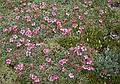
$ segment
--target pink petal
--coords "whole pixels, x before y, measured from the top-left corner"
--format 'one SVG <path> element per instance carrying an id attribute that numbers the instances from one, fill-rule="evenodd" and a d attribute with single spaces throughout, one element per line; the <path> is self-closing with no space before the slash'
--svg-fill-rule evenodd
<path id="1" fill-rule="evenodd" d="M 9 65 L 10 63 L 11 65 L 11 59 L 6 59 L 5 63 Z"/>

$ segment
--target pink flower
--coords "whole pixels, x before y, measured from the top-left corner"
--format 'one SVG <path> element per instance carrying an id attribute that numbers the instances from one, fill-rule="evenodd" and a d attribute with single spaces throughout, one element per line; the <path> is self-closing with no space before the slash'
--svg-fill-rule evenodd
<path id="1" fill-rule="evenodd" d="M 68 51 L 65 53 L 68 55 L 70 55 L 70 52 Z"/>
<path id="2" fill-rule="evenodd" d="M 5 63 L 8 65 L 11 64 L 11 59 L 6 59 Z"/>
<path id="3" fill-rule="evenodd" d="M 36 78 L 34 81 L 35 83 L 39 83 L 40 82 L 39 78 Z"/>
<path id="4" fill-rule="evenodd" d="M 74 51 L 75 49 L 76 48 L 72 47 L 68 50 Z"/>
<path id="5" fill-rule="evenodd" d="M 34 22 L 33 21 L 32 26 L 35 26 L 36 23 Z"/>
<path id="6" fill-rule="evenodd" d="M 79 27 L 78 32 L 82 33 L 84 30 L 84 28 L 83 27 Z"/>
<path id="7" fill-rule="evenodd" d="M 24 64 L 20 63 L 21 64 L 17 64 L 15 67 L 16 70 L 21 70 L 19 71 L 23 70 Z"/>
<path id="8" fill-rule="evenodd" d="M 72 47 L 68 50 L 74 51 L 77 55 L 82 55 L 82 52 L 87 50 L 86 47 L 81 44 L 79 45 L 77 45 L 76 47 Z"/>
<path id="9" fill-rule="evenodd" d="M 16 7 L 16 8 L 14 9 L 16 13 L 17 12 L 20 10 Z"/>
<path id="10" fill-rule="evenodd" d="M 39 9 L 38 8 L 36 4 L 31 4 L 31 8 L 35 10 Z"/>
<path id="11" fill-rule="evenodd" d="M 9 42 L 14 42 L 15 41 L 12 37 L 11 39 L 10 37 Z"/>
<path id="12" fill-rule="evenodd" d="M 55 12 L 57 9 L 57 7 L 53 6 L 52 8 Z"/>
<path id="13" fill-rule="evenodd" d="M 41 2 L 40 5 L 40 7 L 41 9 L 45 8 L 47 4 L 45 2 Z"/>
<path id="14" fill-rule="evenodd" d="M 39 64 L 39 69 L 41 70 L 47 65 L 45 64 L 41 64 L 40 66 Z"/>
<path id="15" fill-rule="evenodd" d="M 48 54 L 49 53 L 49 49 L 48 48 L 44 48 L 46 49 L 43 49 L 44 54 Z"/>
<path id="16" fill-rule="evenodd" d="M 2 19 L 3 18 L 0 14 L 0 19 Z"/>
<path id="17" fill-rule="evenodd" d="M 25 34 L 25 30 L 23 29 L 21 29 L 20 32 L 23 36 Z"/>
<path id="18" fill-rule="evenodd" d="M 85 46 L 82 46 L 81 49 L 82 51 L 86 51 L 87 50 Z"/>
<path id="19" fill-rule="evenodd" d="M 84 56 L 85 60 L 86 64 L 92 65 L 90 64 L 92 64 L 92 60 L 86 55 Z"/>
<path id="20" fill-rule="evenodd" d="M 27 9 L 26 12 L 30 13 L 32 11 L 29 9 Z"/>
<path id="21" fill-rule="evenodd" d="M 16 18 L 14 19 L 19 20 L 20 18 L 20 16 L 16 16 Z"/>
<path id="22" fill-rule="evenodd" d="M 25 33 L 26 36 L 31 37 L 32 37 L 32 33 L 30 29 L 29 30 L 29 27 Z"/>
<path id="23" fill-rule="evenodd" d="M 83 65 L 82 68 L 86 70 L 90 70 L 88 71 L 93 70 L 95 69 L 90 65 Z"/>
<path id="24" fill-rule="evenodd" d="M 12 27 L 9 27 L 9 31 L 8 29 L 9 32 L 12 31 Z"/>
<path id="25" fill-rule="evenodd" d="M 58 63 L 61 65 L 64 65 L 66 63 L 67 59 L 61 59 L 61 61 L 60 59 Z"/>
<path id="26" fill-rule="evenodd" d="M 25 38 L 21 37 L 19 38 L 20 42 L 25 42 Z"/>
<path id="27" fill-rule="evenodd" d="M 86 59 L 90 58 L 86 55 L 83 57 Z"/>
<path id="28" fill-rule="evenodd" d="M 12 35 L 14 36 L 10 38 L 9 41 L 10 42 L 15 42 L 17 37 L 16 35 Z"/>
<path id="29" fill-rule="evenodd" d="M 74 74 L 73 73 L 69 73 L 69 75 L 67 75 L 71 78 L 74 78 Z"/>
<path id="30" fill-rule="evenodd" d="M 77 55 L 82 55 L 82 53 L 79 49 L 77 52 L 76 50 Z"/>
<path id="31" fill-rule="evenodd" d="M 52 23 L 56 22 L 58 20 L 54 18 L 53 20 L 52 18 Z"/>
<path id="32" fill-rule="evenodd" d="M 24 43 L 26 44 L 24 45 L 28 45 L 30 42 L 30 40 L 29 39 L 25 39 Z"/>
<path id="33" fill-rule="evenodd" d="M 10 30 L 7 28 L 3 28 L 3 32 L 8 32 Z"/>
<path id="34" fill-rule="evenodd" d="M 51 63 L 52 61 L 52 59 L 48 57 L 44 60 L 46 60 L 46 62 Z"/>
<path id="35" fill-rule="evenodd" d="M 56 22 L 56 19 L 48 19 L 47 21 L 48 23 L 52 23 Z"/>
<path id="36" fill-rule="evenodd" d="M 73 29 L 66 29 L 68 28 L 65 29 L 61 28 L 60 30 L 64 32 L 61 34 L 65 35 L 69 33 L 71 33 L 69 32 Z"/>
<path id="37" fill-rule="evenodd" d="M 32 52 L 30 51 L 26 51 L 26 56 L 31 56 Z"/>
<path id="38" fill-rule="evenodd" d="M 43 18 L 45 19 L 43 20 L 48 21 L 49 19 L 49 17 L 47 16 Z"/>
<path id="39" fill-rule="evenodd" d="M 35 44 L 33 43 L 28 43 L 27 46 L 27 50 L 29 50 L 29 51 L 34 48 L 35 48 Z"/>
<path id="40" fill-rule="evenodd" d="M 56 21 L 57 26 L 60 28 L 62 28 L 62 23 L 60 21 Z"/>
<path id="41" fill-rule="evenodd" d="M 74 47 L 74 52 L 76 52 L 80 51 L 81 46 L 78 46 Z"/>
<path id="42" fill-rule="evenodd" d="M 83 18 L 84 20 L 84 16 L 80 15 L 79 18 L 82 22 Z"/>
<path id="43" fill-rule="evenodd" d="M 52 11 L 52 15 L 55 16 L 57 15 L 56 12 Z"/>
<path id="44" fill-rule="evenodd" d="M 12 31 L 15 32 L 17 31 L 17 26 L 16 25 L 12 27 Z"/>
<path id="45" fill-rule="evenodd" d="M 31 17 L 29 16 L 25 16 L 25 17 L 27 20 L 27 22 L 31 21 Z"/>
<path id="46" fill-rule="evenodd" d="M 82 47 L 79 45 L 78 45 L 74 48 L 79 49 Z"/>
<path id="47" fill-rule="evenodd" d="M 87 59 L 86 60 L 86 64 L 90 64 L 91 65 L 92 64 L 92 60 L 89 58 Z"/>
<path id="48" fill-rule="evenodd" d="M 54 74 L 52 74 L 49 79 L 50 81 L 54 81 L 58 79 L 59 78 L 58 75 Z"/>
<path id="49" fill-rule="evenodd" d="M 41 2 L 42 6 L 46 6 L 47 5 L 46 2 Z"/>
<path id="50" fill-rule="evenodd" d="M 7 48 L 6 50 L 7 52 L 11 52 L 12 49 L 11 48 Z"/>
<path id="51" fill-rule="evenodd" d="M 16 42 L 16 46 L 19 47 L 22 45 L 20 42 Z"/>
<path id="52" fill-rule="evenodd" d="M 79 25 L 77 23 L 73 23 L 72 26 L 74 28 L 75 28 Z"/>
<path id="53" fill-rule="evenodd" d="M 35 34 L 38 34 L 40 32 L 40 28 L 36 28 L 35 30 L 34 28 L 32 32 Z"/>
<path id="54" fill-rule="evenodd" d="M 18 37 L 16 34 L 11 36 L 14 38 L 12 39 L 17 39 Z"/>
<path id="55" fill-rule="evenodd" d="M 48 19 L 47 22 L 50 23 L 52 22 L 52 19 Z"/>
<path id="56" fill-rule="evenodd" d="M 29 75 L 30 79 L 31 79 L 36 83 L 40 82 L 39 78 L 35 75 L 33 74 L 31 74 Z"/>
<path id="57" fill-rule="evenodd" d="M 26 3 L 23 3 L 24 6 L 26 6 Z"/>
<path id="58" fill-rule="evenodd" d="M 107 2 L 111 4 L 112 2 L 112 0 L 108 0 Z"/>
<path id="59" fill-rule="evenodd" d="M 25 11 L 21 8 L 20 12 L 23 13 Z"/>
<path id="60" fill-rule="evenodd" d="M 38 77 L 36 75 L 32 74 L 30 74 L 29 77 L 33 80 L 34 80 Z"/>

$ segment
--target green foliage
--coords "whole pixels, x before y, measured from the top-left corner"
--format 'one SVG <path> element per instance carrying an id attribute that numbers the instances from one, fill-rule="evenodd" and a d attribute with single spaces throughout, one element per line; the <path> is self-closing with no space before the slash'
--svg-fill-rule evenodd
<path id="1" fill-rule="evenodd" d="M 95 71 L 91 74 L 88 75 L 89 78 L 90 76 L 88 84 L 94 84 L 92 83 L 97 84 L 101 84 L 105 83 L 118 84 L 120 82 L 119 79 L 120 76 L 118 74 L 120 73 L 119 71 L 120 67 L 119 64 L 120 54 L 119 52 L 115 52 L 111 50 L 108 48 L 108 49 L 103 51 L 100 55 L 100 53 L 95 53 L 94 57 L 94 61 L 93 61 L 95 69 Z"/>
<path id="2" fill-rule="evenodd" d="M 20 83 L 21 84 L 32 84 L 32 83 L 29 79 L 29 77 L 28 79 L 30 69 L 28 69 L 30 68 L 26 69 L 22 75 L 22 77 L 18 77 L 17 79 Z"/>
<path id="3" fill-rule="evenodd" d="M 120 53 L 113 52 L 112 50 L 105 50 L 102 54 L 96 53 L 94 59 L 95 57 L 94 62 L 96 70 L 97 73 L 101 73 L 101 75 L 102 77 L 104 73 L 105 76 L 109 75 L 111 76 L 112 75 L 117 75 L 119 72 L 120 74 L 119 69 L 120 67 L 118 62 L 119 62 Z"/>

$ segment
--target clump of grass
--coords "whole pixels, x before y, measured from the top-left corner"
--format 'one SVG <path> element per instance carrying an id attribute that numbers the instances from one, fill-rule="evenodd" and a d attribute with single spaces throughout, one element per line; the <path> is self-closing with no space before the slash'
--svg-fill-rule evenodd
<path id="1" fill-rule="evenodd" d="M 56 39 L 56 42 L 61 46 L 68 49 L 69 48 L 76 45 L 76 44 L 80 42 L 80 38 L 73 36 L 66 36 L 68 37 L 64 37 Z"/>
<path id="2" fill-rule="evenodd" d="M 7 83 L 12 84 L 16 84 L 17 80 L 17 76 L 16 73 L 7 66 L 3 64 L 3 63 L 0 58 L 0 83 L 3 84 L 9 84 Z M 17 83 L 19 84 L 19 82 Z"/>

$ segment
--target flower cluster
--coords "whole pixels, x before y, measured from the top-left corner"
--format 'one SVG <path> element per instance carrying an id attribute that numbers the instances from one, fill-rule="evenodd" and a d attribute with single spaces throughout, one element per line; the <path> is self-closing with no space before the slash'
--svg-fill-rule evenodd
<path id="1" fill-rule="evenodd" d="M 50 75 L 49 79 L 50 81 L 54 81 L 58 79 L 59 78 L 58 75 L 54 74 L 53 74 L 51 75 Z"/>
<path id="2" fill-rule="evenodd" d="M 21 64 L 17 64 L 15 67 L 16 70 L 21 71 L 23 70 L 24 66 L 24 64 L 20 63 Z"/>
<path id="3" fill-rule="evenodd" d="M 19 72 L 22 74 L 26 73 L 25 77 L 26 76 L 27 76 L 29 80 L 36 84 L 38 84 L 42 82 L 43 81 L 47 81 L 51 82 L 56 81 L 59 79 L 63 79 L 64 78 L 73 80 L 74 79 L 81 73 L 85 71 L 89 73 L 89 71 L 93 72 L 96 68 L 93 61 L 94 59 L 94 54 L 92 53 L 96 53 L 94 48 L 91 48 L 91 45 L 87 44 L 87 42 L 93 43 L 91 41 L 92 36 L 91 38 L 92 33 L 95 37 L 97 32 L 90 32 L 96 28 L 88 28 L 97 23 L 101 25 L 98 26 L 104 26 L 104 20 L 107 13 L 107 11 L 103 9 L 99 9 L 98 13 L 98 17 L 99 17 L 98 21 L 95 19 L 96 20 L 91 19 L 94 14 L 90 13 L 94 10 L 91 8 L 89 12 L 85 10 L 81 11 L 78 6 L 76 6 L 70 9 L 70 11 L 66 9 L 61 11 L 62 13 L 62 17 L 60 12 L 59 7 L 56 3 L 48 3 L 40 1 L 39 3 L 34 3 L 34 1 L 26 2 L 28 1 L 21 0 L 19 6 L 15 7 L 13 13 L 13 17 L 11 16 L 7 18 L 10 22 L 8 25 L 3 28 L 0 32 L 4 33 L 2 34 L 10 41 L 7 41 L 3 42 L 5 46 L 4 47 L 7 54 L 6 53 L 5 61 L 4 61 L 6 65 L 10 67 L 14 67 L 15 72 Z M 85 9 L 88 6 L 93 6 L 92 4 L 92 0 L 86 1 L 88 0 L 84 0 L 82 5 L 80 6 L 86 6 Z M 60 44 L 58 40 L 62 38 L 64 39 Z M 4 18 L 4 16 L 0 16 L 0 20 Z M 99 33 L 99 28 L 94 31 L 98 31 L 97 33 Z M 65 46 L 68 42 L 68 45 L 64 47 L 64 42 Z M 111 3 L 111 0 L 108 0 L 109 3 Z M 88 16 L 92 16 L 89 19 Z M 99 36 L 95 38 L 99 39 Z M 97 42 L 101 44 L 101 41 Z M 23 75 L 20 75 L 21 79 Z M 63 42 L 63 46 L 61 45 Z M 68 38 L 70 37 L 71 39 Z"/>
<path id="4" fill-rule="evenodd" d="M 82 67 L 83 69 L 90 70 L 94 70 L 93 66 L 92 65 L 92 59 L 90 58 L 86 55 L 84 57 L 85 61 L 83 62 L 85 62 L 83 66 Z"/>
<path id="5" fill-rule="evenodd" d="M 78 45 L 75 47 L 71 47 L 70 50 L 73 51 L 78 55 L 82 55 L 82 51 L 83 52 L 87 50 L 85 46 L 81 44 L 79 45 Z"/>
<path id="6" fill-rule="evenodd" d="M 34 83 L 39 83 L 40 81 L 38 77 L 34 74 L 30 74 L 29 77 Z"/>

